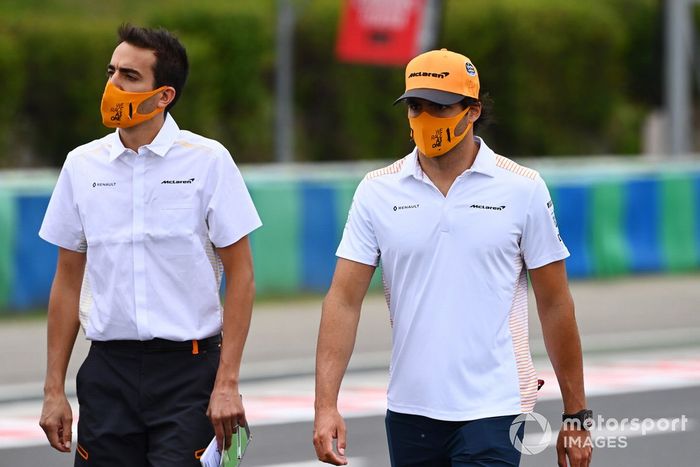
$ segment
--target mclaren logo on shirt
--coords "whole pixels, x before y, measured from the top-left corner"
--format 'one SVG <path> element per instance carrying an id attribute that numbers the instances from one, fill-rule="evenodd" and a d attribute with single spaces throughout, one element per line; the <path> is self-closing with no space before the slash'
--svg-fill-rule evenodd
<path id="1" fill-rule="evenodd" d="M 472 204 L 469 208 L 485 210 L 500 211 L 504 210 L 506 207 L 505 205 L 497 206 L 493 206 L 478 204 Z"/>
<path id="2" fill-rule="evenodd" d="M 195 179 L 193 178 L 189 178 L 191 179 L 183 180 L 164 180 L 160 183 L 162 184 L 191 184 L 193 183 Z"/>
<path id="3" fill-rule="evenodd" d="M 393 211 L 396 211 L 410 209 L 415 209 L 419 208 L 419 204 L 413 204 L 411 205 L 398 205 L 393 206 Z"/>

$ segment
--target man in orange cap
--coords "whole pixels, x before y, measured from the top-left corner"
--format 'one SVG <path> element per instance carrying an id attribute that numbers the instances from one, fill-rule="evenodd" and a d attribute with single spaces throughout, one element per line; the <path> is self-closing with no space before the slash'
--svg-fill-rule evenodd
<path id="1" fill-rule="evenodd" d="M 474 64 L 463 55 L 443 49 L 420 54 L 406 66 L 406 92 L 396 100 L 406 102 L 409 124 L 416 149 L 388 167 L 368 173 L 357 189 L 337 254 L 338 260 L 332 284 L 323 305 L 317 352 L 314 443 L 319 460 L 337 465 L 347 464 L 345 424 L 336 406 L 339 389 L 353 346 L 362 302 L 376 267 L 381 263 L 393 337 L 386 429 L 392 466 L 518 466 L 523 448 L 523 420 L 533 411 L 539 384 L 529 352 L 527 296 L 529 274 L 536 298 L 546 346 L 559 381 L 564 403 L 563 424 L 557 444 L 559 465 L 589 466 L 592 446 L 587 428 L 592 416 L 584 395 L 581 346 L 564 264 L 568 252 L 558 232 L 551 198 L 540 174 L 493 152 L 472 130 L 482 113 L 479 77 Z"/>

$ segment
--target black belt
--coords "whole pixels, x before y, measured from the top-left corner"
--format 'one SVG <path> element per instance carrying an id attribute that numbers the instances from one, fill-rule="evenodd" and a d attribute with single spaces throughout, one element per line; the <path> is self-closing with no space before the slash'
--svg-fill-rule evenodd
<path id="1" fill-rule="evenodd" d="M 207 350 L 220 347 L 221 343 L 221 335 L 215 335 L 208 338 L 198 340 L 184 341 L 174 341 L 158 338 L 145 341 L 129 340 L 92 341 L 92 346 L 98 347 L 110 350 L 118 350 L 123 351 L 148 353 L 153 352 L 189 351 L 193 354 L 197 354 L 202 350 Z"/>

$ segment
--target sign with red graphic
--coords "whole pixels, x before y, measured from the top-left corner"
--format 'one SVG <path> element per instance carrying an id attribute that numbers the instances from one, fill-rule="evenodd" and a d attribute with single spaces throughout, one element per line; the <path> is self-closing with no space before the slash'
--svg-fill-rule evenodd
<path id="1" fill-rule="evenodd" d="M 404 65 L 430 45 L 430 37 L 434 37 L 433 24 L 429 8 L 434 0 L 345 0 L 336 49 L 337 56 L 342 61 L 383 65 Z"/>

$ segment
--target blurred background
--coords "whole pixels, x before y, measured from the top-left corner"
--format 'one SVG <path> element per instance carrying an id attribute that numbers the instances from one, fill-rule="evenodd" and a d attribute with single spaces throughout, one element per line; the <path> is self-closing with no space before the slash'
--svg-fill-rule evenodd
<path id="1" fill-rule="evenodd" d="M 696 111 L 700 71 L 695 31 L 700 15 L 696 0 L 599 0 L 588 2 L 565 0 L 344 0 L 170 1 L 4 0 L 0 3 L 0 169 L 0 295 L 0 309 L 19 311 L 46 304 L 56 252 L 36 235 L 59 168 L 70 149 L 106 134 L 99 117 L 99 105 L 118 26 L 124 22 L 169 28 L 182 39 L 190 55 L 191 73 L 182 98 L 172 112 L 180 126 L 225 143 L 243 171 L 266 227 L 252 236 L 259 293 L 270 296 L 325 291 L 333 271 L 335 251 L 356 184 L 367 171 L 391 162 L 412 150 L 404 107 L 391 102 L 404 91 L 404 64 L 424 49 L 444 47 L 469 55 L 479 70 L 483 93 L 492 98 L 491 124 L 477 131 L 496 151 L 541 171 L 553 194 L 563 235 L 573 254 L 568 267 L 572 277 L 605 277 L 637 272 L 696 270 L 700 265 L 700 184 L 698 158 L 693 156 L 698 144 Z"/>
<path id="2" fill-rule="evenodd" d="M 277 71 L 281 53 L 291 53 L 291 67 L 285 69 L 293 83 L 293 161 L 320 161 L 394 159 L 411 149 L 403 110 L 390 105 L 402 91 L 406 52 L 368 60 L 344 61 L 338 55 L 339 28 L 347 2 L 336 0 L 200 0 L 196 1 L 170 0 L 95 2 L 87 0 L 4 0 L 0 5 L 0 74 L 4 98 L 0 114 L 0 164 L 5 167 L 35 167 L 60 166 L 67 152 L 77 145 L 105 134 L 97 111 L 118 25 L 125 21 L 152 26 L 163 26 L 177 33 L 187 47 L 191 62 L 191 75 L 182 99 L 173 112 L 180 125 L 224 142 L 239 163 L 275 162 L 275 136 L 285 130 L 276 126 Z M 436 4 L 434 36 L 426 45 L 460 51 L 471 58 L 479 70 L 483 90 L 493 96 L 496 124 L 481 133 L 503 153 L 513 156 L 548 156 L 610 154 L 637 154 L 665 150 L 654 132 L 664 116 L 664 3 L 658 0 L 598 0 L 587 2 L 568 0 L 384 0 L 390 18 L 402 15 L 397 5 Z M 409 45 L 410 31 L 406 42 L 409 57 L 421 51 Z M 392 39 L 385 35 L 374 44 L 380 48 Z M 408 18 L 396 28 L 411 27 Z M 280 25 L 286 18 L 291 31 Z M 286 40 L 278 42 L 280 29 Z"/>
<path id="3" fill-rule="evenodd" d="M 690 414 L 689 433 L 642 440 L 631 449 L 606 449 L 595 456 L 605 465 L 661 465 L 661 456 L 673 452 L 669 465 L 696 465 L 700 447 L 687 441 L 697 435 L 700 389 L 700 137 L 697 115 L 700 86 L 700 0 L 169 0 L 95 2 L 86 0 L 0 0 L 0 345 L 5 356 L 0 373 L 0 466 L 70 465 L 68 459 L 51 453 L 37 428 L 45 350 L 45 310 L 56 261 L 56 249 L 36 236 L 66 152 L 108 132 L 100 123 L 99 106 L 118 26 L 124 22 L 166 28 L 177 34 L 187 48 L 191 69 L 183 95 L 172 113 L 180 127 L 223 142 L 241 169 L 265 225 L 251 236 L 259 297 L 242 375 L 251 390 L 251 419 L 260 423 L 256 444 L 269 442 L 289 449 L 285 456 L 273 450 L 251 455 L 251 465 L 314 466 L 310 440 L 313 358 L 321 295 L 330 284 L 337 246 L 356 185 L 367 171 L 382 167 L 412 150 L 404 106 L 391 104 L 404 91 L 404 64 L 423 50 L 445 47 L 471 57 L 479 72 L 482 89 L 493 101 L 490 125 L 477 131 L 495 151 L 540 171 L 551 190 L 563 239 L 573 255 L 567 261 L 587 358 L 588 388 L 608 416 L 651 412 L 652 417 Z M 373 294 L 368 298 L 351 372 L 346 407 L 357 429 L 355 466 L 387 465 L 381 418 L 390 336 L 377 273 Z M 539 371 L 550 376 L 535 313 L 532 317 L 532 345 Z M 553 378 L 543 396 L 542 409 L 555 424 L 560 403 Z M 72 378 L 88 346 L 79 340 L 69 374 Z M 554 459 L 532 456 L 523 465 L 541 465 Z"/>

